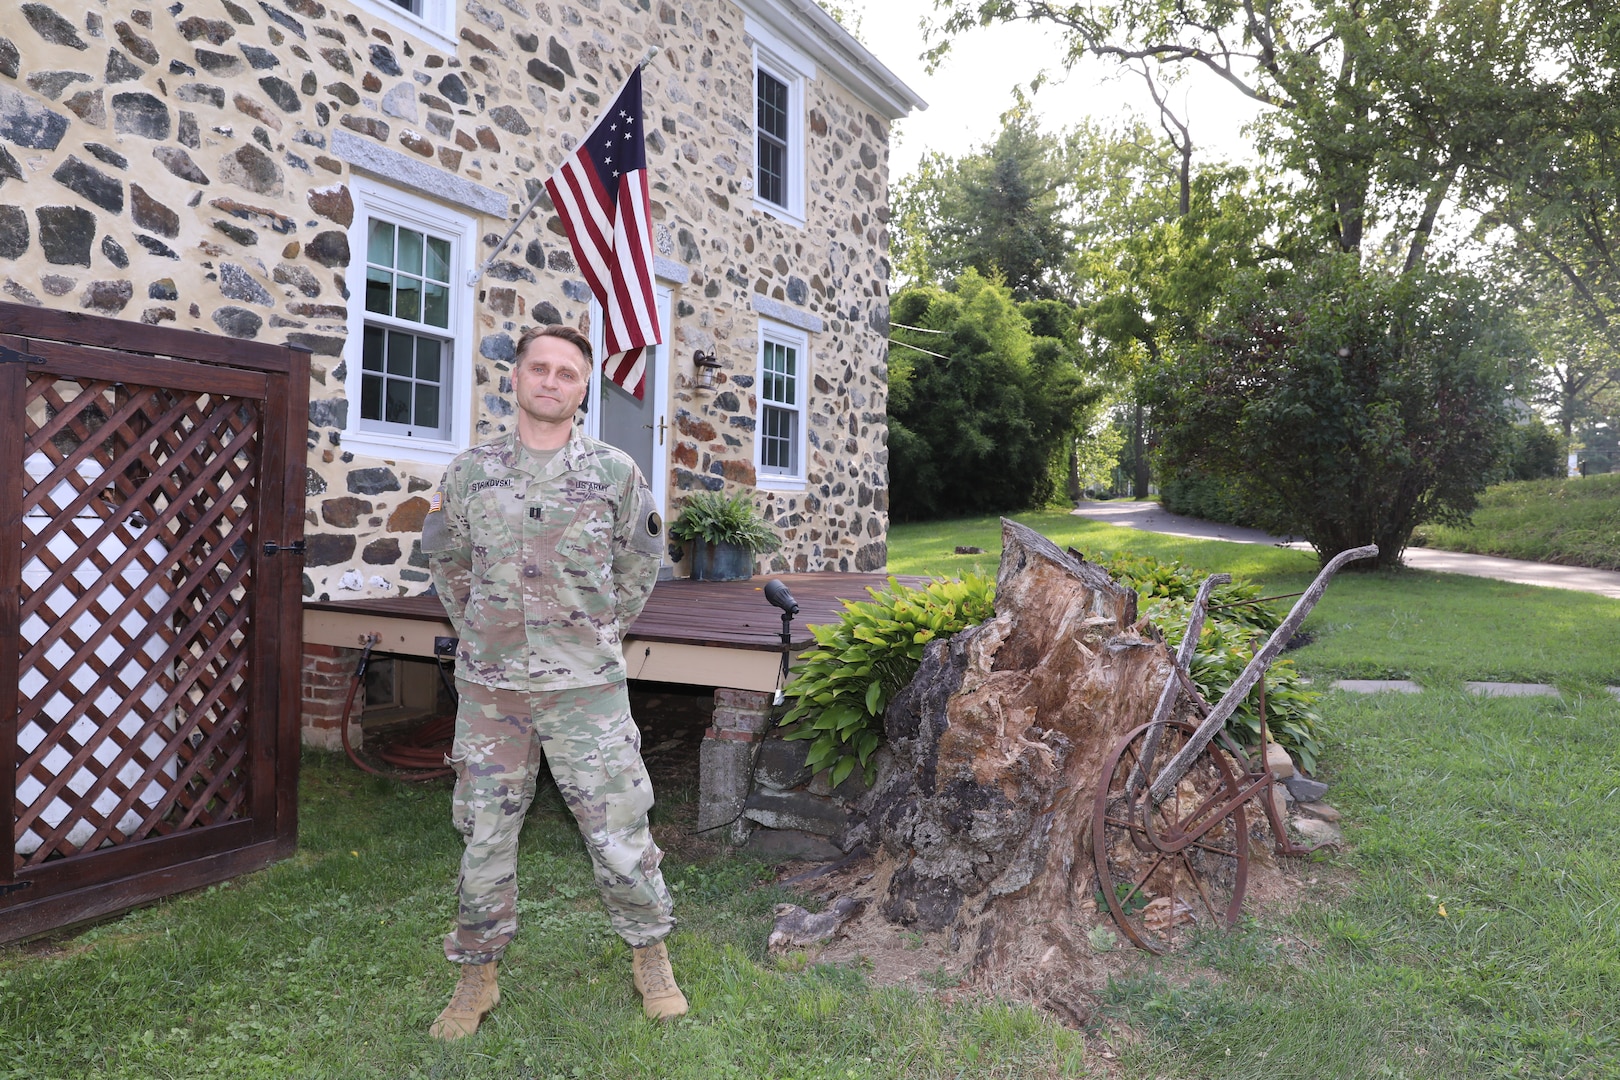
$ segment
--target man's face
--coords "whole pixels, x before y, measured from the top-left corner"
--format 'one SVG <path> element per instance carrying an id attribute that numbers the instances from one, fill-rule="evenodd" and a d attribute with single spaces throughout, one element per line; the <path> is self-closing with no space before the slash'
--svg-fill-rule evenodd
<path id="1" fill-rule="evenodd" d="M 544 423 L 570 422 L 582 403 L 588 391 L 584 357 L 575 346 L 560 338 L 542 337 L 532 341 L 520 358 L 513 372 L 513 384 L 518 408 L 535 420 Z"/>

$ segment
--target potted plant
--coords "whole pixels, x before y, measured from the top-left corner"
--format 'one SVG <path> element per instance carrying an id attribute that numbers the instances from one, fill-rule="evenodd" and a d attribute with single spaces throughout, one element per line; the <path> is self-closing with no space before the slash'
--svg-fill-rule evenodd
<path id="1" fill-rule="evenodd" d="M 747 492 L 739 491 L 729 498 L 713 491 L 700 491 L 687 496 L 678 515 L 670 527 L 670 534 L 677 539 L 690 542 L 692 549 L 692 579 L 713 581 L 744 580 L 752 577 L 755 555 L 779 548 L 780 540 L 755 508 Z"/>

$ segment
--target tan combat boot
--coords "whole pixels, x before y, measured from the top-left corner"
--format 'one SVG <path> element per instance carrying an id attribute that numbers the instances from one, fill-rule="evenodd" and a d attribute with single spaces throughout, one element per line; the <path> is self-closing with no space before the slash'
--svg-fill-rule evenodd
<path id="1" fill-rule="evenodd" d="M 645 1015 L 650 1019 L 665 1020 L 684 1015 L 688 1010 L 688 1003 L 675 981 L 665 943 L 661 940 L 651 945 L 633 949 L 633 984 L 643 998 Z"/>
<path id="2" fill-rule="evenodd" d="M 478 1028 L 482 1020 L 499 1002 L 500 996 L 496 978 L 496 962 L 483 964 L 461 964 L 461 974 L 451 1000 L 430 1028 L 430 1033 L 434 1038 L 451 1041 L 473 1034 Z"/>

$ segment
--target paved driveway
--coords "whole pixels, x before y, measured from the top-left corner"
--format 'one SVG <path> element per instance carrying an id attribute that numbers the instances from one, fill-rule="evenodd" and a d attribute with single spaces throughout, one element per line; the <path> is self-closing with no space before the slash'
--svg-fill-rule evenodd
<path id="1" fill-rule="evenodd" d="M 1402 561 L 1411 568 L 1482 577 L 1511 582 L 1586 592 L 1620 599 L 1620 572 L 1598 570 L 1415 547 L 1406 549 Z M 1169 535 L 1245 543 L 1263 543 L 1309 550 L 1309 545 L 1295 538 L 1276 537 L 1258 530 L 1186 517 L 1168 512 L 1155 502 L 1119 500 L 1102 502 L 1082 502 L 1073 513 L 1095 521 Z"/>

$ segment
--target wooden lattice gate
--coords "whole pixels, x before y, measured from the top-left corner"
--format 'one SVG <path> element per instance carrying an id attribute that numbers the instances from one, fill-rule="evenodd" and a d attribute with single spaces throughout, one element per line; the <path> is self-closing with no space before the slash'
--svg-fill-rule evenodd
<path id="1" fill-rule="evenodd" d="M 9 481 L 0 487 L 0 634 L 11 647 L 0 649 L 0 753 L 14 762 L 0 779 L 13 811 L 13 828 L 0 842 L 0 941 L 12 940 L 245 872 L 290 853 L 295 845 L 301 628 L 300 595 L 308 357 L 297 350 L 0 303 L 0 459 Z"/>

